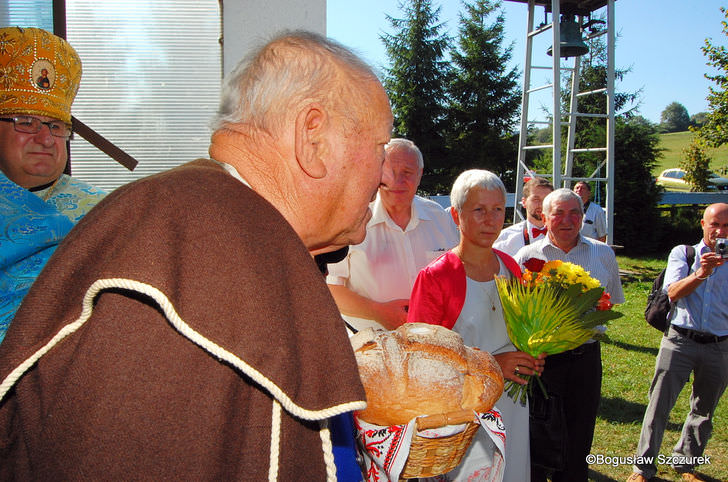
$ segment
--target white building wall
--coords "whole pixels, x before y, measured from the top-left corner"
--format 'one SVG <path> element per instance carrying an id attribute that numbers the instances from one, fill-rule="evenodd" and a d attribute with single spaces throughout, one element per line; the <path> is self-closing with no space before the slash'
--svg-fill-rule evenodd
<path id="1" fill-rule="evenodd" d="M 223 23 L 223 75 L 227 75 L 234 66 L 252 49 L 264 43 L 275 34 L 283 30 L 305 29 L 326 35 L 326 0 L 221 0 Z"/>

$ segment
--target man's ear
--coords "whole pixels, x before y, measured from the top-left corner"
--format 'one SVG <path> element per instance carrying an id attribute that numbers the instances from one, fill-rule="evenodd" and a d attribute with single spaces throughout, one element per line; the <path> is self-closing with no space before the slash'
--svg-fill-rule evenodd
<path id="1" fill-rule="evenodd" d="M 330 120 L 326 111 L 320 103 L 312 103 L 305 106 L 297 115 L 295 126 L 295 153 L 298 164 L 305 173 L 311 177 L 317 179 L 323 178 L 327 172 L 324 158 L 328 148 L 326 134 L 330 126 Z"/>

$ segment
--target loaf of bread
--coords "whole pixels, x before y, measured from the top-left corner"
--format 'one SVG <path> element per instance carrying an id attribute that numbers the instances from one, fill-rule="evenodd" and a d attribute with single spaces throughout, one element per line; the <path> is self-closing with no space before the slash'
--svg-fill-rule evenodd
<path id="1" fill-rule="evenodd" d="M 503 391 L 504 380 L 500 368 L 491 354 L 465 346 L 460 334 L 443 327 L 420 323 L 410 323 L 388 332 L 368 330 L 357 333 L 351 339 L 367 399 L 367 408 L 356 414 L 360 419 L 373 424 L 384 426 L 404 424 L 419 416 L 470 410 L 484 412 L 491 409 Z"/>

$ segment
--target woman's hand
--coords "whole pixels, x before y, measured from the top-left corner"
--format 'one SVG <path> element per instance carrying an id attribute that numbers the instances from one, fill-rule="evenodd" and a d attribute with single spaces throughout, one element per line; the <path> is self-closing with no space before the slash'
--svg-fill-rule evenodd
<path id="1" fill-rule="evenodd" d="M 504 378 L 519 384 L 524 385 L 529 382 L 518 375 L 528 375 L 541 374 L 543 371 L 545 354 L 541 354 L 535 358 L 530 355 L 520 351 L 512 351 L 498 354 L 494 356 L 501 368 Z"/>

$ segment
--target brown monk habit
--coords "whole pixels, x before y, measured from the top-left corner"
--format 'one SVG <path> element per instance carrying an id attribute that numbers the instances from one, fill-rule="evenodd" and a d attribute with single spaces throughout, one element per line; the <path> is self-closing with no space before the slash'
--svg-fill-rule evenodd
<path id="1" fill-rule="evenodd" d="M 270 204 L 211 161 L 199 160 L 117 189 L 83 219 L 57 250 L 23 302 L 0 348 L 0 382 L 22 364 L 63 329 L 73 331 L 33 362 L 0 402 L 0 479 L 89 480 L 171 479 L 184 480 L 262 480 L 276 474 L 280 480 L 325 480 L 328 432 L 319 420 L 364 406 L 364 392 L 340 315 L 315 264 L 295 232 Z M 91 286 L 100 293 L 90 297 L 82 314 L 84 297 Z"/>

